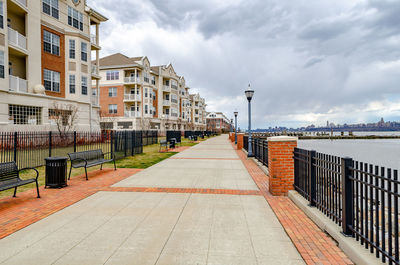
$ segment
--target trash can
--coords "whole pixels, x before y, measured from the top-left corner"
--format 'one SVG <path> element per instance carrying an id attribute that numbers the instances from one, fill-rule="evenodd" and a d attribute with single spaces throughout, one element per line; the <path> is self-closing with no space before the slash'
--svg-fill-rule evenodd
<path id="1" fill-rule="evenodd" d="M 173 149 L 175 148 L 176 143 L 176 139 L 175 138 L 171 138 L 170 141 L 170 148 Z"/>
<path id="2" fill-rule="evenodd" d="M 66 157 L 47 157 L 49 158 L 45 158 L 46 163 L 45 174 L 45 188 L 49 187 L 52 188 L 61 188 L 67 186 L 67 162 L 68 158 Z"/>
<path id="3" fill-rule="evenodd" d="M 197 141 L 198 140 L 198 136 L 196 135 L 194 135 L 194 141 Z"/>

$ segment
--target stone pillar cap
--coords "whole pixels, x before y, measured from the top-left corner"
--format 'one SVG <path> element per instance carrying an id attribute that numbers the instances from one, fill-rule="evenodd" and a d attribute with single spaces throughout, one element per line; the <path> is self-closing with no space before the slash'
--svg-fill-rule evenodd
<path id="1" fill-rule="evenodd" d="M 288 136 L 275 136 L 273 137 L 269 137 L 268 136 L 267 141 L 276 142 L 287 142 L 298 141 L 298 137 Z"/>

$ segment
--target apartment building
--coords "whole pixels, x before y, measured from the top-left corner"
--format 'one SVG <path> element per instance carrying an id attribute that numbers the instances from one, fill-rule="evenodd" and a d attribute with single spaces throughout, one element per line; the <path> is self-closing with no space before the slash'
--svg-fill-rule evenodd
<path id="1" fill-rule="evenodd" d="M 205 99 L 203 98 L 198 94 L 192 94 L 191 93 L 190 98 L 192 105 L 192 116 L 193 126 L 194 126 L 193 130 L 197 130 L 202 131 L 206 130 L 206 116 L 207 116 Z"/>
<path id="2" fill-rule="evenodd" d="M 158 66 L 151 66 L 149 59 L 145 56 L 139 57 L 129 57 L 119 53 L 99 59 L 101 81 L 100 86 L 101 125 L 103 129 L 129 129 L 146 130 L 150 129 L 167 130 L 186 130 L 194 128 L 193 106 L 189 92 L 189 88 L 186 84 L 184 77 L 177 74 L 171 64 Z M 198 96 L 202 101 L 201 115 L 204 115 L 204 129 L 205 127 L 205 101 Z M 200 125 L 199 115 L 197 121 Z"/>
<path id="3" fill-rule="evenodd" d="M 108 20 L 104 16 L 87 6 L 85 0 L 0 0 L 0 131 L 26 131 L 55 130 L 57 127 L 55 121 L 58 113 L 63 112 L 63 124 L 71 122 L 75 130 L 95 130 L 100 128 L 98 90 L 100 77 L 97 68 L 99 60 L 99 24 Z M 90 85 L 93 79 L 95 85 L 93 89 Z M 96 62 L 92 65 L 92 56 Z"/>
<path id="4" fill-rule="evenodd" d="M 207 130 L 211 131 L 215 131 L 221 133 L 227 132 L 231 131 L 233 125 L 232 125 L 230 120 L 221 112 L 211 112 L 207 114 L 206 120 L 207 126 Z"/>

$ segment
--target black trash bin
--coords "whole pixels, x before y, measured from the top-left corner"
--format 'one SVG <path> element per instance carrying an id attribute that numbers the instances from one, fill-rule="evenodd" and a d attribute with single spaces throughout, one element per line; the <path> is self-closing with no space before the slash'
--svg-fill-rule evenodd
<path id="1" fill-rule="evenodd" d="M 197 141 L 198 140 L 198 136 L 196 135 L 192 136 L 194 137 L 194 141 Z"/>
<path id="2" fill-rule="evenodd" d="M 67 186 L 67 162 L 68 158 L 66 157 L 47 157 L 49 158 L 45 158 L 46 163 L 45 176 L 45 187 L 56 188 L 61 188 Z"/>

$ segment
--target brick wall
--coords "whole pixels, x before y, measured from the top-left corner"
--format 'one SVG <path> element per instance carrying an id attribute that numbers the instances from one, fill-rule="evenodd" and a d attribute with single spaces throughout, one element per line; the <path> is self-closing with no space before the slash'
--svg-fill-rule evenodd
<path id="1" fill-rule="evenodd" d="M 100 89 L 100 107 L 102 115 L 103 116 L 116 116 L 120 117 L 124 116 L 124 87 L 125 86 L 122 85 L 118 86 L 101 86 Z M 117 104 L 117 114 L 109 114 L 109 104 Z M 117 89 L 117 96 L 115 97 L 109 97 L 109 88 L 112 87 L 116 87 Z"/>
<path id="2" fill-rule="evenodd" d="M 295 137 L 277 136 L 279 137 L 268 137 L 268 142 L 269 184 L 269 190 L 272 195 L 279 196 L 286 196 L 289 190 L 293 190 L 294 178 L 294 167 L 293 152 L 295 147 L 297 147 L 297 138 Z"/>

